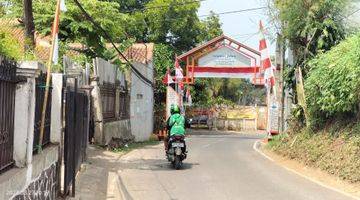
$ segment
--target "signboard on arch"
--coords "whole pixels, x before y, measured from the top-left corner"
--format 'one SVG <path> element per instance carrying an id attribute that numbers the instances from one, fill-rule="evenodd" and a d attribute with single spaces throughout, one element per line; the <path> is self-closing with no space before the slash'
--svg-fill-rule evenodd
<path id="1" fill-rule="evenodd" d="M 194 77 L 205 78 L 211 77 L 218 78 L 240 78 L 249 79 L 253 78 L 255 73 L 259 70 L 256 66 L 256 59 L 250 55 L 246 53 L 228 46 L 222 46 L 206 55 L 198 59 L 198 66 L 194 66 Z"/>

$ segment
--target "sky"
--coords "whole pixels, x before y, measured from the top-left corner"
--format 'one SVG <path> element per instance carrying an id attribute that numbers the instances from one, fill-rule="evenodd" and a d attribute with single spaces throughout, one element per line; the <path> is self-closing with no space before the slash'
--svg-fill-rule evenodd
<path id="1" fill-rule="evenodd" d="M 259 43 L 259 35 L 254 33 L 258 32 L 259 28 L 259 20 L 263 21 L 265 28 L 271 27 L 271 25 L 267 23 L 268 21 L 268 17 L 265 10 L 257 10 L 253 11 L 222 15 L 219 16 L 222 23 L 224 34 L 238 41 L 255 49 L 258 49 Z M 199 16 L 204 15 L 208 15 L 212 11 L 219 13 L 246 9 L 266 6 L 266 0 L 205 0 L 201 2 L 201 6 L 198 13 Z M 348 18 L 346 24 L 353 27 L 359 27 L 360 21 L 360 0 L 352 0 L 352 3 L 348 12 L 353 14 Z M 275 41 L 272 39 L 276 37 L 275 32 L 268 32 L 266 36 L 271 56 L 275 54 Z"/>
<path id="2" fill-rule="evenodd" d="M 268 18 L 265 10 L 256 10 L 247 12 L 228 14 L 219 16 L 221 21 L 224 34 L 238 41 L 255 49 L 258 49 L 259 43 L 259 35 L 255 34 L 259 29 L 259 20 L 263 21 L 265 27 L 270 26 L 266 23 Z M 204 0 L 201 4 L 198 14 L 200 16 L 209 14 L 211 10 L 216 13 L 220 13 L 229 11 L 233 11 L 246 9 L 266 6 L 265 0 Z M 275 43 L 267 37 L 268 45 L 270 48 L 270 54 L 275 54 Z"/>

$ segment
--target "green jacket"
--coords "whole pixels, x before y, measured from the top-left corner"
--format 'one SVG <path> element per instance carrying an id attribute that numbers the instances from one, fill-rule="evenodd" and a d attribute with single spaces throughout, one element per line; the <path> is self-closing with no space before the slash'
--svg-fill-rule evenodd
<path id="1" fill-rule="evenodd" d="M 185 120 L 184 116 L 183 116 L 179 114 L 175 114 L 171 116 L 169 121 L 169 125 L 171 128 L 170 132 L 170 136 L 177 135 L 185 135 Z"/>

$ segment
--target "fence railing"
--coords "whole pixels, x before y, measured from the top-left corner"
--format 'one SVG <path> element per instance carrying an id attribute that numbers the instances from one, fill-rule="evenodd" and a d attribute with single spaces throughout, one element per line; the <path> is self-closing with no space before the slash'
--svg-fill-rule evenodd
<path id="1" fill-rule="evenodd" d="M 115 104 L 116 98 L 116 89 L 115 84 L 107 83 L 103 83 L 105 84 L 99 85 L 101 94 L 102 104 L 103 112 L 102 110 L 103 115 L 103 119 L 105 122 L 108 121 L 112 121 L 116 120 L 116 108 Z"/>
<path id="2" fill-rule="evenodd" d="M 40 74 L 40 76 L 36 78 L 36 82 L 35 97 L 36 95 L 35 104 L 35 111 L 34 128 L 34 132 L 33 149 L 35 153 L 38 148 L 39 148 L 39 142 L 41 123 L 41 119 L 43 104 L 45 94 L 46 86 L 46 74 Z M 47 107 L 45 117 L 44 135 L 41 147 L 50 143 L 50 137 L 51 117 L 52 93 L 52 89 L 50 86 L 49 90 L 49 94 L 47 103 Z"/>
<path id="3" fill-rule="evenodd" d="M 0 58 L 0 171 L 4 170 L 13 164 L 13 158 L 14 128 L 15 101 L 16 83 L 16 63 L 5 59 Z"/>

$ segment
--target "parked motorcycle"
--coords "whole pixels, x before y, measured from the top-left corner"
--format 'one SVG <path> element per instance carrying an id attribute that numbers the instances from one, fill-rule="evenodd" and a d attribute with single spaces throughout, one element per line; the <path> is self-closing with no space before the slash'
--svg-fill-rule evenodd
<path id="1" fill-rule="evenodd" d="M 173 167 L 177 170 L 178 170 L 182 167 L 183 163 L 182 162 L 187 156 L 186 145 L 184 136 L 173 136 L 169 138 L 168 146 L 167 157 L 168 161 L 172 163 Z"/>

